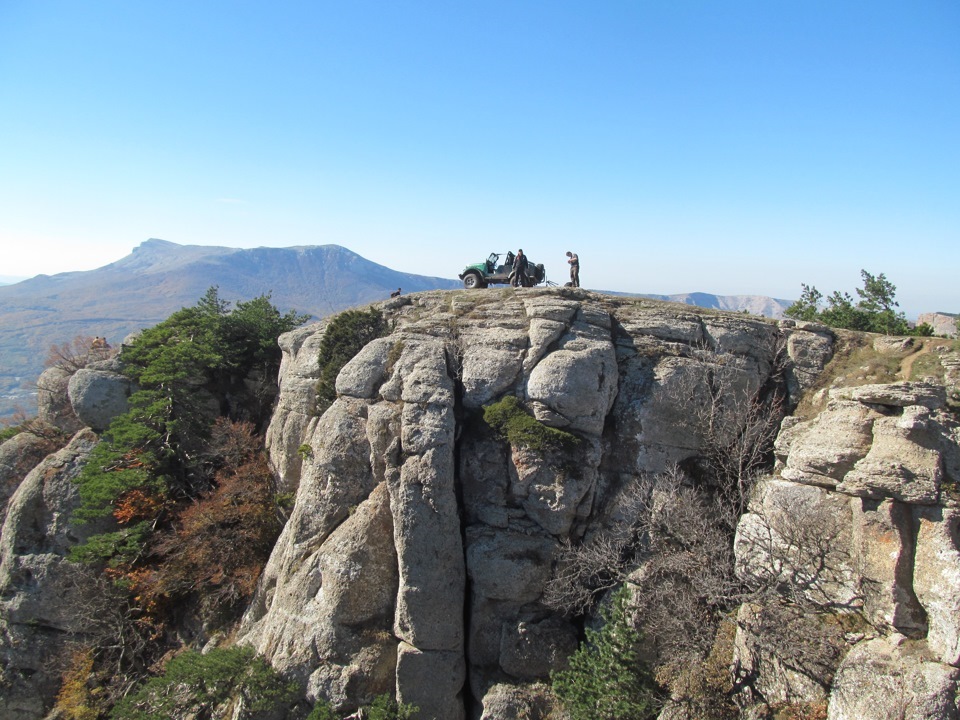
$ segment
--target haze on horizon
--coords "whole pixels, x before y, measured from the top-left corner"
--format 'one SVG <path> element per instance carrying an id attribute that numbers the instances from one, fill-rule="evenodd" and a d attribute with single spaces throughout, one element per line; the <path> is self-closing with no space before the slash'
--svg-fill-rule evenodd
<path id="1" fill-rule="evenodd" d="M 559 281 L 567 248 L 579 252 L 586 287 L 637 293 L 703 292 L 798 297 L 801 283 L 853 293 L 862 269 L 888 275 L 904 312 L 960 311 L 960 42 L 960 5 L 948 0 L 775 3 L 741 0 L 662 3 L 400 2 L 306 3 L 162 2 L 35 3 L 15 0 L 0 7 L 0 236 L 3 277 L 93 269 L 120 259 L 150 236 L 186 245 L 242 247 L 338 244 L 394 270 L 449 277 L 493 251 L 522 248 Z"/>

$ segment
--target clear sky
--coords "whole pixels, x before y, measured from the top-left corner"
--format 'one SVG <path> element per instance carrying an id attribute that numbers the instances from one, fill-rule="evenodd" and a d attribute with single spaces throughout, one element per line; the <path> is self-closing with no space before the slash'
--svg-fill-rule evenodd
<path id="1" fill-rule="evenodd" d="M 396 270 L 451 277 L 492 251 L 522 248 L 557 281 L 566 280 L 565 250 L 580 253 L 584 286 L 625 292 L 751 294 L 796 298 L 802 282 L 854 294 L 863 268 L 892 280 L 907 317 L 929 310 L 960 312 L 960 3 L 955 0 L 596 0 L 383 0 L 247 2 L 165 0 L 0 0 L 0 276 L 17 276 L 91 269 L 122 258 L 146 238 L 237 247 L 338 244 Z"/>

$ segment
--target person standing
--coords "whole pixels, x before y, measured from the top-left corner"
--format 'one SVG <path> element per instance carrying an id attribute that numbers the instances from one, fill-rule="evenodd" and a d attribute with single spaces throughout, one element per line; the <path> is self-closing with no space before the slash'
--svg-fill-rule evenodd
<path id="1" fill-rule="evenodd" d="M 566 255 L 568 258 L 567 262 L 570 266 L 570 285 L 573 287 L 580 288 L 579 273 L 579 258 L 577 254 L 567 250 Z"/>
<path id="2" fill-rule="evenodd" d="M 528 264 L 527 259 L 522 249 L 519 249 L 513 261 L 513 268 L 514 272 L 511 284 L 515 287 L 519 286 L 526 287 L 527 283 L 526 273 Z"/>

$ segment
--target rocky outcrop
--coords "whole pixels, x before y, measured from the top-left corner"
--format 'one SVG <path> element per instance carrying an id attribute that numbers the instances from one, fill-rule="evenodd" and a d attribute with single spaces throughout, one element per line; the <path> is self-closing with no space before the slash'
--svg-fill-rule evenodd
<path id="1" fill-rule="evenodd" d="M 805 606 L 831 623 L 846 623 L 842 618 L 863 617 L 867 623 L 842 634 L 848 650 L 834 655 L 833 668 L 797 675 L 795 657 L 790 670 L 792 683 L 774 682 L 777 671 L 757 672 L 754 647 L 767 650 L 766 665 L 783 669 L 789 664 L 769 650 L 778 644 L 754 623 L 738 622 L 737 659 L 752 696 L 769 702 L 817 701 L 829 696 L 829 720 L 853 718 L 958 718 L 956 696 L 960 657 L 960 520 L 956 490 L 960 483 L 956 420 L 947 410 L 944 386 L 908 382 L 833 390 L 824 411 L 811 420 L 786 423 L 777 444 L 779 474 L 763 482 L 738 526 L 736 549 L 738 574 L 754 584 L 777 587 L 782 599 Z"/>
<path id="2" fill-rule="evenodd" d="M 134 389 L 132 382 L 120 372 L 119 360 L 113 359 L 91 364 L 76 371 L 69 379 L 68 394 L 71 406 L 82 423 L 100 433 L 108 427 L 113 418 L 127 411 L 129 407 L 128 400 Z"/>
<path id="3" fill-rule="evenodd" d="M 683 310 L 658 303 L 613 300 L 579 291 L 532 290 L 414 296 L 384 307 L 395 330 L 370 344 L 342 369 L 336 383 L 339 398 L 319 418 L 315 412 L 316 355 L 325 325 L 300 329 L 281 338 L 284 355 L 278 406 L 268 433 L 271 460 L 282 486 L 298 488 L 295 506 L 240 629 L 240 640 L 262 652 L 279 670 L 301 682 L 309 698 L 326 697 L 340 710 L 351 710 L 386 689 L 420 708 L 424 718 L 546 716 L 551 702 L 540 686 L 577 646 L 580 630 L 544 605 L 543 592 L 559 547 L 615 520 L 610 500 L 629 478 L 654 473 L 698 454 L 706 438 L 683 407 L 716 384 L 746 397 L 790 374 L 783 391 L 805 387 L 830 356 L 832 335 L 823 328 Z M 512 394 L 539 422 L 572 435 L 574 448 L 511 445 L 482 422 L 483 406 Z"/>
<path id="4" fill-rule="evenodd" d="M 7 502 L 10 496 L 20 484 L 28 472 L 34 468 L 52 449 L 50 440 L 31 432 L 21 432 L 0 445 L 0 528 L 6 515 Z"/>
<path id="5" fill-rule="evenodd" d="M 95 580 L 84 568 L 65 559 L 69 549 L 84 538 L 90 527 L 80 530 L 69 522 L 71 514 L 78 504 L 77 490 L 72 482 L 98 438 L 90 431 L 82 430 L 61 450 L 49 456 L 27 475 L 11 498 L 0 538 L 0 657 L 2 661 L 4 688 L 0 696 L 0 715 L 11 720 L 30 720 L 44 716 L 60 685 L 60 676 L 71 643 L 80 642 L 101 623 L 110 620 L 105 614 L 97 618 L 96 598 L 101 597 Z"/>
<path id="6" fill-rule="evenodd" d="M 933 334 L 949 337 L 956 337 L 957 333 L 957 324 L 958 316 L 955 314 L 938 312 L 932 313 L 922 313 L 918 315 L 917 321 L 917 325 L 925 323 L 930 325 L 933 329 Z"/>
<path id="7" fill-rule="evenodd" d="M 280 490 L 297 493 L 294 507 L 237 633 L 238 642 L 254 647 L 312 700 L 323 697 L 346 714 L 386 692 L 420 708 L 420 718 L 546 718 L 559 712 L 548 688 L 550 671 L 563 667 L 583 636 L 582 624 L 548 607 L 543 594 L 561 548 L 617 529 L 624 521 L 624 488 L 679 464 L 694 469 L 710 445 L 737 440 L 736 412 L 757 395 L 782 399 L 784 412 L 816 381 L 834 351 L 834 335 L 821 325 L 714 313 L 644 300 L 604 297 L 576 289 L 528 289 L 407 295 L 379 306 L 393 330 L 360 350 L 336 378 L 337 400 L 321 413 L 317 409 L 318 352 L 326 322 L 284 334 L 279 397 L 266 439 Z M 960 431 L 943 388 L 926 382 L 832 390 L 824 409 L 814 417 L 784 419 L 775 447 L 776 467 L 760 484 L 738 526 L 736 568 L 747 586 L 767 589 L 740 608 L 731 661 L 743 706 L 828 702 L 830 717 L 955 717 L 960 645 L 960 497 Z M 11 500 L 0 543 L 0 650 L 5 670 L 0 713 L 18 720 L 43 717 L 58 686 L 58 659 L 69 641 L 89 639 L 107 619 L 76 608 L 99 609 L 96 580 L 63 559 L 69 548 L 98 527 L 68 524 L 78 498 L 71 482 L 97 437 L 87 429 L 28 474 Z M 80 419 L 98 430 L 120 411 L 129 392 L 112 368 L 97 368 L 68 387 Z M 562 443 L 512 441 L 484 421 L 484 408 L 509 396 L 541 427 L 564 433 Z M 48 414 L 69 425 L 72 410 L 51 394 Z M 675 702 L 664 712 L 679 719 L 685 710 Z"/>

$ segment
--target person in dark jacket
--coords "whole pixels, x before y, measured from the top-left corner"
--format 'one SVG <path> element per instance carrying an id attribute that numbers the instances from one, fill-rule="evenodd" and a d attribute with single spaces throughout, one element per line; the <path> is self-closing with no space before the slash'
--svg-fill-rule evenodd
<path id="1" fill-rule="evenodd" d="M 521 286 L 526 287 L 528 284 L 526 273 L 528 264 L 527 258 L 524 254 L 522 249 L 519 249 L 513 263 L 514 274 L 511 283 L 514 287 Z"/>

